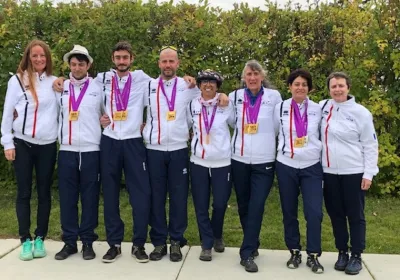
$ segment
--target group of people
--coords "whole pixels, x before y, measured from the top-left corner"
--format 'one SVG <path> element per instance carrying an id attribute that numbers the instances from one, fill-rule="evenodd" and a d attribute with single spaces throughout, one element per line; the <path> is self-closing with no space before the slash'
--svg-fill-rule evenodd
<path id="1" fill-rule="evenodd" d="M 188 224 L 187 205 L 190 182 L 202 249 L 199 260 L 212 261 L 212 250 L 221 253 L 225 250 L 223 235 L 224 218 L 233 182 L 244 239 L 240 248 L 240 264 L 249 272 L 258 272 L 258 267 L 254 260 L 258 256 L 259 240 L 265 205 L 276 171 L 283 215 L 285 243 L 291 253 L 286 267 L 297 269 L 302 261 L 298 217 L 298 195 L 302 193 L 304 213 L 307 224 L 307 266 L 315 273 L 323 273 L 324 269 L 320 262 L 322 210 L 323 198 L 332 224 L 336 247 L 340 253 L 334 269 L 357 275 L 362 268 L 361 255 L 365 247 L 366 225 L 364 215 L 365 192 L 370 188 L 372 179 L 378 172 L 378 144 L 371 113 L 350 95 L 351 81 L 345 73 L 333 72 L 326 81 L 331 98 L 317 104 L 309 99 L 308 94 L 312 89 L 311 73 L 301 68 L 291 72 L 286 82 L 293 97 L 283 101 L 279 92 L 270 85 L 265 71 L 259 62 L 251 60 L 245 64 L 242 74 L 242 87 L 226 95 L 218 92 L 223 82 L 222 74 L 212 70 L 200 71 L 196 78 L 176 76 L 179 60 L 176 47 L 168 46 L 161 48 L 159 59 L 160 76 L 154 80 L 141 70 L 129 71 L 135 57 L 129 42 L 118 42 L 112 50 L 114 68 L 93 78 L 87 74 L 93 60 L 86 48 L 77 45 L 63 57 L 72 72 L 67 80 L 53 76 L 50 48 L 41 40 L 33 40 L 26 48 L 16 75 L 12 76 L 8 84 L 1 125 L 1 140 L 7 160 L 13 161 L 17 183 L 16 209 L 22 246 L 20 260 L 29 260 L 46 256 L 44 241 L 47 234 L 51 204 L 50 192 L 59 138 L 58 180 L 63 248 L 54 256 L 58 261 L 78 252 L 77 241 L 82 240 L 82 259 L 89 260 L 96 257 L 92 244 L 98 237 L 95 232 L 98 222 L 99 197 L 101 186 L 104 199 L 104 218 L 109 249 L 101 260 L 107 263 L 114 262 L 121 254 L 121 244 L 124 238 L 124 227 L 119 208 L 120 184 L 123 170 L 134 222 L 131 254 L 138 262 L 159 261 L 168 253 L 167 242 L 169 237 L 169 257 L 172 262 L 182 261 L 181 247 L 187 244 L 184 234 Z M 36 187 L 38 194 L 37 226 L 34 239 L 30 232 L 30 206 L 33 167 L 36 173 Z M 154 249 L 148 256 L 144 248 L 150 224 L 149 234 Z M 213 200 L 211 218 L 209 212 L 211 196 Z M 79 220 L 78 206 L 79 198 L 82 206 Z M 168 220 L 166 210 L 167 195 L 169 199 Z M 190 152 L 187 142 L 190 138 Z"/>

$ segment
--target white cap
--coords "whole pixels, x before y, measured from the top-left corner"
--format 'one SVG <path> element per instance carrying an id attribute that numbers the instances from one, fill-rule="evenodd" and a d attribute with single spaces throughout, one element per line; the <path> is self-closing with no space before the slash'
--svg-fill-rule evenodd
<path id="1" fill-rule="evenodd" d="M 74 49 L 64 55 L 63 58 L 64 61 L 67 62 L 68 62 L 69 57 L 74 54 L 82 54 L 86 56 L 89 60 L 90 64 L 91 63 L 93 62 L 93 58 L 90 56 L 88 51 L 85 47 L 78 45 L 74 45 Z"/>

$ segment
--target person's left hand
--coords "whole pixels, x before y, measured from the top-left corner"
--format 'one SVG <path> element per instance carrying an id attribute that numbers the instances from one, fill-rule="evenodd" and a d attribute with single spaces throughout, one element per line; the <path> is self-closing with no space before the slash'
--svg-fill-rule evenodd
<path id="1" fill-rule="evenodd" d="M 111 121 L 108 115 L 107 114 L 103 114 L 100 119 L 100 123 L 103 128 L 105 128 L 111 124 Z"/>
<path id="2" fill-rule="evenodd" d="M 218 102 L 219 106 L 224 107 L 228 106 L 229 104 L 229 97 L 224 93 L 220 93 L 220 94 L 218 98 Z"/>
<path id="3" fill-rule="evenodd" d="M 371 186 L 372 182 L 373 181 L 363 178 L 361 184 L 361 189 L 364 190 L 369 190 Z"/>
<path id="4" fill-rule="evenodd" d="M 182 78 L 186 81 L 185 82 L 189 84 L 188 88 L 189 87 L 190 88 L 194 88 L 196 86 L 196 82 L 195 78 L 187 75 L 186 75 Z"/>

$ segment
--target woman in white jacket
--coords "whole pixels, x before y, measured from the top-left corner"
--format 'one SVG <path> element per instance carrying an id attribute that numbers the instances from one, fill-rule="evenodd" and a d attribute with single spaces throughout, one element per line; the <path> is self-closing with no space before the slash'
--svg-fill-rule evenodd
<path id="1" fill-rule="evenodd" d="M 52 83 L 56 79 L 52 74 L 52 63 L 50 50 L 47 44 L 39 40 L 33 40 L 28 45 L 25 50 L 16 75 L 12 76 L 8 83 L 1 125 L 1 143 L 4 147 L 4 151 L 6 159 L 13 162 L 17 183 L 17 192 L 16 209 L 22 250 L 19 256 L 21 260 L 29 260 L 46 256 L 43 240 L 47 234 L 51 203 L 51 190 L 52 179 L 56 158 L 57 123 L 58 107 L 55 93 L 52 89 Z M 35 168 L 36 178 L 36 185 L 38 196 L 37 225 L 35 232 L 34 247 L 32 252 L 32 237 L 30 233 L 30 201 L 31 197 L 33 168 Z M 14 120 L 14 111 L 17 116 Z"/>
<path id="2" fill-rule="evenodd" d="M 349 95 L 350 85 L 350 79 L 344 72 L 334 72 L 327 78 L 327 85 L 332 99 L 326 100 L 320 102 L 322 109 L 321 138 L 323 146 L 322 153 L 322 164 L 324 172 L 324 196 L 326 208 L 331 220 L 336 246 L 339 252 L 338 259 L 334 266 L 336 270 L 343 271 L 347 274 L 358 274 L 362 267 L 361 255 L 365 247 L 366 224 L 364 215 L 365 193 L 370 188 L 372 179 L 378 172 L 378 143 L 371 113 L 363 106 L 355 102 L 354 96 Z M 348 244 L 349 236 L 347 224 L 349 224 L 350 232 L 351 256 L 349 260 L 348 252 L 349 248 Z"/>
<path id="3" fill-rule="evenodd" d="M 244 88 L 236 90 L 228 95 L 230 99 L 234 104 L 236 115 L 234 133 L 232 137 L 232 172 L 240 219 L 244 235 L 240 251 L 241 264 L 247 272 L 258 272 L 258 267 L 253 258 L 258 257 L 259 237 L 264 211 L 265 203 L 273 183 L 275 166 L 276 148 L 276 138 L 274 129 L 273 116 L 275 105 L 282 101 L 280 93 L 276 90 L 270 88 L 266 77 L 266 73 L 258 61 L 251 60 L 246 63 L 242 73 L 242 80 L 244 84 Z"/>
<path id="4" fill-rule="evenodd" d="M 228 124 L 233 124 L 234 120 L 234 114 L 232 102 L 226 107 L 218 107 L 218 101 L 219 95 L 217 91 L 220 87 L 222 83 L 222 78 L 219 73 L 211 70 L 206 70 L 199 73 L 197 80 L 197 84 L 201 91 L 201 96 L 194 99 L 189 103 L 187 111 L 188 124 L 193 130 L 193 137 L 191 143 L 190 173 L 191 177 L 191 188 L 202 246 L 202 250 L 199 258 L 203 261 L 212 261 L 212 255 L 211 250 L 213 247 L 216 252 L 223 252 L 225 248 L 223 240 L 223 231 L 224 217 L 231 191 L 231 158 L 230 135 Z M 209 215 L 209 207 L 211 192 L 210 188 L 212 185 L 213 206 L 211 221 Z"/>
<path id="5" fill-rule="evenodd" d="M 291 253 L 291 257 L 287 262 L 287 268 L 297 269 L 302 262 L 298 216 L 298 198 L 300 193 L 302 194 L 304 215 L 307 223 L 307 264 L 314 273 L 323 273 L 324 269 L 317 258 L 321 255 L 321 233 L 323 193 L 322 184 L 323 172 L 320 160 L 322 145 L 319 139 L 319 129 L 321 117 L 321 111 L 319 105 L 308 98 L 308 94 L 312 87 L 312 78 L 309 72 L 300 68 L 292 72 L 288 77 L 287 81 L 292 97 L 275 106 L 274 117 L 275 128 L 279 134 L 276 170 L 279 187 L 285 234 L 285 243 Z"/>

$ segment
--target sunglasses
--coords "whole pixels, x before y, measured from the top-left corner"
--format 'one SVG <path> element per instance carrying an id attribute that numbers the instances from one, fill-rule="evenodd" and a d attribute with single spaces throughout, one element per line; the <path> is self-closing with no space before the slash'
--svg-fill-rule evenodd
<path id="1" fill-rule="evenodd" d="M 177 48 L 173 46 L 162 46 L 160 50 L 160 52 L 167 49 L 171 49 L 175 51 L 177 51 Z"/>
<path id="2" fill-rule="evenodd" d="M 217 84 L 217 81 L 215 80 L 201 80 L 201 82 L 199 83 L 204 84 Z"/>

